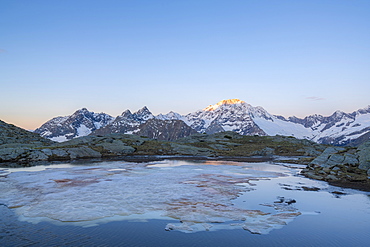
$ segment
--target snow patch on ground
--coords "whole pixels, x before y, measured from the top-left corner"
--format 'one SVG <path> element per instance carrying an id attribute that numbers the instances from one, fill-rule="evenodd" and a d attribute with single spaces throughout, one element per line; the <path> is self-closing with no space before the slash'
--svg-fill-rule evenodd
<path id="1" fill-rule="evenodd" d="M 77 135 L 76 137 L 86 136 L 90 134 L 92 132 L 91 129 L 89 129 L 86 125 L 82 124 L 77 128 Z"/>
<path id="2" fill-rule="evenodd" d="M 69 140 L 65 137 L 67 136 L 58 136 L 56 137 L 49 138 L 53 141 L 58 142 L 64 142 Z"/>

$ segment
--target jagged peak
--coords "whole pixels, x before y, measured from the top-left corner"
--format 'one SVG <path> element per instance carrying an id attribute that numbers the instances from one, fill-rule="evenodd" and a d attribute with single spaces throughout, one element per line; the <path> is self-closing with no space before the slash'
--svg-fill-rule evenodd
<path id="1" fill-rule="evenodd" d="M 332 117 L 340 118 L 344 116 L 345 114 L 346 116 L 346 113 L 342 111 L 338 110 L 334 112 L 331 116 Z"/>
<path id="2" fill-rule="evenodd" d="M 214 105 L 210 105 L 203 110 L 207 111 L 211 111 L 215 110 L 221 106 L 223 105 L 227 105 L 240 104 L 245 103 L 247 102 L 237 99 L 226 99 L 228 100 L 223 100 Z"/>
<path id="3" fill-rule="evenodd" d="M 344 112 L 340 110 L 335 111 L 333 114 L 340 115 L 344 114 Z"/>
<path id="4" fill-rule="evenodd" d="M 133 117 L 137 120 L 142 123 L 149 119 L 154 118 L 154 116 L 146 106 L 144 106 L 144 107 L 137 111 L 138 112 L 133 113 Z"/>
<path id="5" fill-rule="evenodd" d="M 368 107 L 362 108 L 356 111 L 358 114 L 365 114 L 370 113 L 370 105 L 366 106 Z"/>
<path id="6" fill-rule="evenodd" d="M 137 111 L 136 114 L 144 114 L 142 113 L 149 114 L 147 113 L 151 114 L 150 110 L 145 106 L 144 107 Z"/>
<path id="7" fill-rule="evenodd" d="M 89 110 L 88 109 L 84 107 L 84 108 L 79 109 L 74 113 L 80 113 L 89 112 Z"/>
<path id="8" fill-rule="evenodd" d="M 87 108 L 83 108 L 79 109 L 72 114 L 71 116 L 84 115 L 89 114 L 91 114 L 89 113 L 94 114 L 94 112 L 90 112 Z"/>
<path id="9" fill-rule="evenodd" d="M 132 115 L 131 111 L 128 109 L 124 111 L 124 112 L 120 115 L 124 117 L 131 116 Z"/>
<path id="10" fill-rule="evenodd" d="M 182 116 L 180 114 L 173 111 L 171 111 L 167 113 L 166 116 Z"/>

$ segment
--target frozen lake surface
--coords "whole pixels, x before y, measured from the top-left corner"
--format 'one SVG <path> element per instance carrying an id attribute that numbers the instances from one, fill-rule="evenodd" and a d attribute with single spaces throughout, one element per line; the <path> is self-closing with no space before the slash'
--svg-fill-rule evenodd
<path id="1" fill-rule="evenodd" d="M 13 169 L 0 169 L 0 246 L 32 245 L 39 246 L 61 245 L 80 246 L 156 246 L 174 245 L 179 246 L 223 246 L 231 244 L 240 246 L 367 246 L 370 239 L 370 193 L 331 186 L 324 182 L 311 180 L 298 175 L 300 167 L 281 164 L 216 161 L 167 161 L 143 163 L 117 162 L 103 162 L 80 165 L 66 164 Z"/>

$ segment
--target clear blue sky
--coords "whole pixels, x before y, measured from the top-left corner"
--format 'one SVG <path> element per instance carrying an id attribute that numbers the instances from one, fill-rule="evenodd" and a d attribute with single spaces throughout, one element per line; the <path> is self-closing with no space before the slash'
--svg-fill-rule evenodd
<path id="1" fill-rule="evenodd" d="M 71 114 L 82 106 L 96 112 L 105 112 L 115 116 L 128 109 L 134 112 L 145 105 L 155 114 L 166 113 L 171 110 L 185 114 L 229 98 L 238 98 L 256 106 L 261 106 L 271 113 L 287 116 L 294 115 L 301 117 L 316 113 L 328 116 L 336 110 L 351 112 L 370 104 L 370 0 L 328 0 L 280 0 L 243 0 L 239 1 L 195 0 L 180 1 L 140 0 L 100 0 L 38 0 L 0 0 L 0 119 L 28 129 L 34 129 L 54 116 Z"/>

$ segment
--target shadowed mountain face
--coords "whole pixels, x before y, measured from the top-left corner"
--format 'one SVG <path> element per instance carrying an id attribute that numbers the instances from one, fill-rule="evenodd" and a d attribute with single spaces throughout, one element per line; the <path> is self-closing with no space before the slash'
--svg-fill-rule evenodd
<path id="1" fill-rule="evenodd" d="M 99 129 L 93 131 L 92 135 L 106 135 L 112 133 L 121 133 L 132 134 L 138 131 L 141 124 L 143 124 L 147 121 L 151 119 L 155 118 L 151 112 L 149 111 L 147 107 L 144 107 L 138 111 L 134 113 L 132 113 L 128 110 L 124 111 L 121 115 L 116 117 L 112 122 Z"/>
<path id="2" fill-rule="evenodd" d="M 286 118 L 268 113 L 263 107 L 254 107 L 243 101 L 235 99 L 221 101 L 216 104 L 186 115 L 182 115 L 172 112 L 155 116 L 145 107 L 134 113 L 127 110 L 115 118 L 103 113 L 98 114 L 82 109 L 70 116 L 54 118 L 41 126 L 36 132 L 47 138 L 58 141 L 63 141 L 86 135 L 106 135 L 112 133 L 141 134 L 160 139 L 169 140 L 182 137 L 191 131 L 187 130 L 181 133 L 176 129 L 181 123 L 175 124 L 164 121 L 173 120 L 181 121 L 196 132 L 210 134 L 225 131 L 232 131 L 244 135 L 275 136 L 275 135 L 292 136 L 298 138 L 311 140 L 322 144 L 343 145 L 358 145 L 368 140 L 370 136 L 370 106 L 351 113 L 337 111 L 330 116 L 325 117 L 317 114 L 302 118 L 292 117 Z M 163 129 L 169 134 L 164 134 Z"/>
<path id="3" fill-rule="evenodd" d="M 155 139 L 162 140 L 168 140 L 170 141 L 189 136 L 198 133 L 190 127 L 180 120 L 168 120 L 150 119 L 144 123 L 139 126 L 139 131 L 135 133 L 135 134 Z"/>

